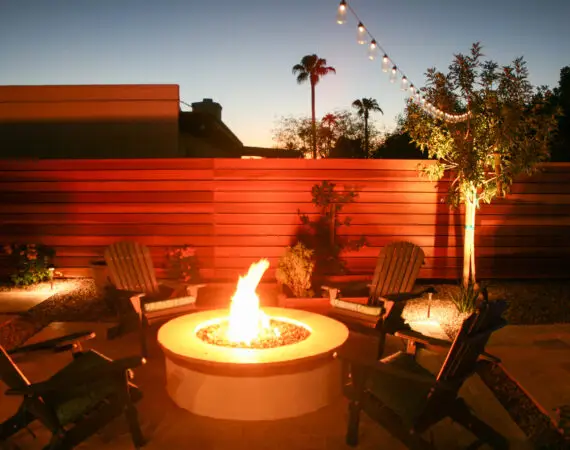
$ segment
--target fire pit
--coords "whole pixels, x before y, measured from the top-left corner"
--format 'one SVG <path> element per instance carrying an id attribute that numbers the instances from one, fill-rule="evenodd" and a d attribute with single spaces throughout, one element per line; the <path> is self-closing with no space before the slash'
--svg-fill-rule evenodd
<path id="1" fill-rule="evenodd" d="M 348 338 L 348 330 L 342 323 L 321 315 L 299 310 L 270 307 L 260 309 L 255 289 L 268 264 L 264 259 L 252 266 L 247 276 L 240 279 L 230 309 L 211 310 L 176 318 L 162 326 L 157 336 L 166 358 L 167 391 L 177 405 L 196 414 L 213 418 L 239 420 L 273 420 L 297 416 L 314 411 L 330 403 L 341 394 L 340 362 L 335 358 L 335 352 Z"/>

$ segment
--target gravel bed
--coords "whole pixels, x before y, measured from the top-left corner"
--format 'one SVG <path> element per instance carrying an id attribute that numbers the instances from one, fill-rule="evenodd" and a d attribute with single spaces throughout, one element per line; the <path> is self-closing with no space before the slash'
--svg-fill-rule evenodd
<path id="1" fill-rule="evenodd" d="M 505 316 L 509 324 L 522 325 L 570 323 L 570 281 L 566 280 L 550 281 L 503 281 L 481 282 L 481 286 L 487 288 L 490 301 L 499 300 L 504 300 L 509 304 Z M 428 316 L 428 308 L 430 313 L 430 317 L 438 321 L 444 330 L 453 339 L 467 314 L 460 314 L 451 300 L 453 293 L 459 292 L 459 286 L 455 284 L 426 284 L 417 286 L 418 290 L 428 286 L 433 286 L 437 291 L 430 302 L 426 293 L 419 298 L 407 302 L 402 314 L 404 321 L 425 320 Z"/>
<path id="2" fill-rule="evenodd" d="M 0 325 L 0 345 L 7 349 L 20 345 L 47 325 L 53 321 L 103 321 L 112 319 L 113 315 L 106 305 L 103 299 L 97 295 L 94 282 L 90 279 L 70 279 L 68 280 L 57 280 L 58 286 L 62 288 L 60 291 L 34 307 L 25 313 L 16 316 L 12 319 Z"/>

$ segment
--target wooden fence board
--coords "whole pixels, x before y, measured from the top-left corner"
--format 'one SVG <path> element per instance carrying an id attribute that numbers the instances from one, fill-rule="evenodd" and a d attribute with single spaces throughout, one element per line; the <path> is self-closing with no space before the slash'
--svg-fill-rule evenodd
<path id="1" fill-rule="evenodd" d="M 395 240 L 407 240 L 421 246 L 427 255 L 420 274 L 424 278 L 458 278 L 462 262 L 462 237 L 464 220 L 461 208 L 451 210 L 443 201 L 450 181 L 433 183 L 419 177 L 416 168 L 418 161 L 384 160 L 182 159 L 138 159 L 134 160 L 0 160 L 0 244 L 11 242 L 39 242 L 55 247 L 57 254 L 56 265 L 67 275 L 89 275 L 89 262 L 101 257 L 105 247 L 119 240 L 135 240 L 149 246 L 161 277 L 166 249 L 179 245 L 194 245 L 201 262 L 203 275 L 208 279 L 235 279 L 256 259 L 267 256 L 273 263 L 267 277 L 273 276 L 278 259 L 295 238 L 299 225 L 298 210 L 314 219 L 319 210 L 311 203 L 310 187 L 322 180 L 330 180 L 340 186 L 355 186 L 360 194 L 357 202 L 346 207 L 339 218 L 352 217 L 352 226 L 339 229 L 340 236 L 366 236 L 368 245 L 358 252 L 347 252 L 343 256 L 355 277 L 370 277 L 381 247 Z M 481 207 L 477 214 L 476 235 L 478 274 L 482 277 L 560 277 L 567 273 L 565 263 L 570 255 L 570 164 L 553 163 L 541 165 L 541 172 L 532 177 L 523 177 L 514 184 L 508 197 Z M 5 258 L 0 258 L 0 272 L 5 273 Z"/>

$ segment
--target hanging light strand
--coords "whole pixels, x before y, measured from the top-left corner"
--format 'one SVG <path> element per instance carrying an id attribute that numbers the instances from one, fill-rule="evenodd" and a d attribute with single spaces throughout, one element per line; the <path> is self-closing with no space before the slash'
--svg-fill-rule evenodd
<path id="1" fill-rule="evenodd" d="M 362 45 L 370 41 L 368 52 L 369 59 L 374 60 L 379 49 L 382 55 L 382 68 L 383 72 L 389 72 L 390 76 L 390 82 L 394 83 L 399 73 L 401 79 L 400 84 L 401 91 L 410 91 L 410 98 L 426 113 L 433 117 L 452 123 L 456 123 L 465 121 L 471 117 L 471 112 L 460 114 L 453 114 L 444 112 L 421 96 L 420 89 L 415 86 L 402 70 L 388 54 L 388 53 L 370 32 L 351 5 L 345 0 L 341 0 L 337 14 L 337 23 L 342 24 L 346 23 L 346 18 L 347 12 L 350 12 L 357 22 L 357 42 Z M 367 35 L 369 39 L 365 39 Z"/>

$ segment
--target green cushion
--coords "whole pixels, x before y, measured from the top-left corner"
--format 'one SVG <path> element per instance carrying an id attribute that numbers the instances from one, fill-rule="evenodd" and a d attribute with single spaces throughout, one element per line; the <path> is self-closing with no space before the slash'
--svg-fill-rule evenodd
<path id="1" fill-rule="evenodd" d="M 64 426 L 75 421 L 87 412 L 92 409 L 105 399 L 117 393 L 118 384 L 107 378 L 95 381 L 96 382 L 79 385 L 73 385 L 74 374 L 80 372 L 107 364 L 110 360 L 95 352 L 89 351 L 81 355 L 52 377 L 50 380 L 69 380 L 70 387 L 63 392 L 58 392 L 48 395 L 45 399 L 47 404 L 53 408 L 61 425 Z"/>
<path id="2" fill-rule="evenodd" d="M 428 382 L 424 383 L 401 376 L 391 374 L 378 370 L 369 378 L 367 388 L 378 400 L 398 414 L 403 420 L 411 424 L 413 420 L 423 409 L 430 389 L 432 385 Z M 392 368 L 409 373 L 421 376 L 435 383 L 435 376 L 417 363 L 412 355 L 400 351 L 381 360 L 381 363 L 386 364 L 388 369 Z"/>

